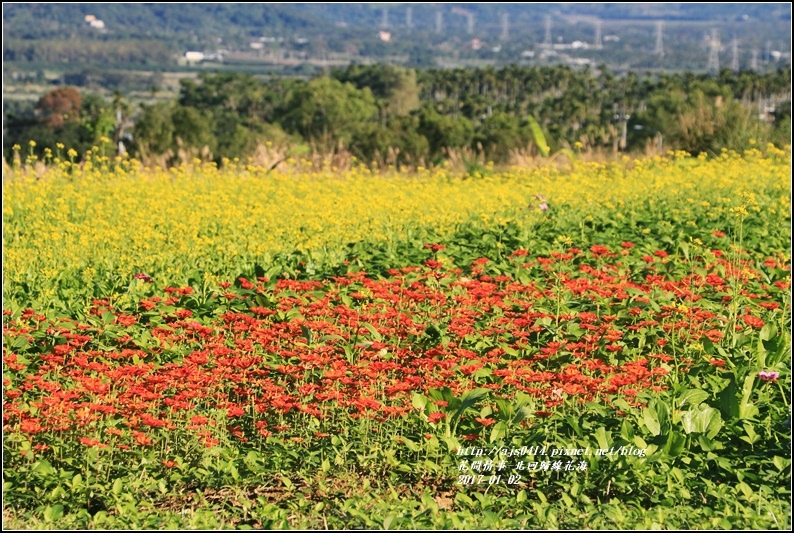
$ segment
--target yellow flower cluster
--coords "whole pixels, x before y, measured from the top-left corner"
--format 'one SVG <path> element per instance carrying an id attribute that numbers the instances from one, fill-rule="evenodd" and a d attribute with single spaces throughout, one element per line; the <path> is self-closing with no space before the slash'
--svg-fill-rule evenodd
<path id="1" fill-rule="evenodd" d="M 708 216 L 719 217 L 748 204 L 746 191 L 753 191 L 753 199 L 772 198 L 768 209 L 786 210 L 784 198 L 789 198 L 790 155 L 772 149 L 723 154 L 713 160 L 676 155 L 639 161 L 604 164 L 576 163 L 574 170 L 550 167 L 535 169 L 514 168 L 476 179 L 461 179 L 441 169 L 379 175 L 363 167 L 342 173 L 327 170 L 269 172 L 265 169 L 242 163 L 218 169 L 215 165 L 196 163 L 168 170 L 146 168 L 134 160 L 113 161 L 99 156 L 81 166 L 66 162 L 42 170 L 24 167 L 4 168 L 3 237 L 4 287 L 27 286 L 45 298 L 56 280 L 66 275 L 87 284 L 144 272 L 166 282 L 178 283 L 186 273 L 194 270 L 209 275 L 228 272 L 232 267 L 249 268 L 256 263 L 266 265 L 277 253 L 301 250 L 323 260 L 344 258 L 343 246 L 353 242 L 381 242 L 420 238 L 427 229 L 442 235 L 451 233 L 464 222 L 493 227 L 513 220 L 529 224 L 552 215 L 592 220 L 594 212 L 609 210 L 613 220 L 635 221 L 638 211 L 665 210 L 664 220 L 695 224 L 693 209 L 708 206 Z M 535 195 L 545 196 L 550 211 L 539 211 Z"/>

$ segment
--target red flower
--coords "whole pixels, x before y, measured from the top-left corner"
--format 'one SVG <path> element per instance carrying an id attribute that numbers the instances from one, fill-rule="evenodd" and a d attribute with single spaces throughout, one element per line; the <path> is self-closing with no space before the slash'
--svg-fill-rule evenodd
<path id="1" fill-rule="evenodd" d="M 143 446 L 148 446 L 152 444 L 152 438 L 148 436 L 141 432 L 134 431 L 132 434 L 135 439 L 137 443 Z"/>
<path id="2" fill-rule="evenodd" d="M 609 253 L 609 248 L 605 246 L 601 245 L 595 245 L 591 246 L 590 251 L 594 254 L 598 256 Z"/>
<path id="3" fill-rule="evenodd" d="M 442 420 L 446 417 L 446 414 L 442 412 L 432 412 L 428 417 L 428 419 L 431 424 L 435 424 Z"/>
<path id="4" fill-rule="evenodd" d="M 478 417 L 474 419 L 485 427 L 487 427 L 491 425 L 496 423 L 496 421 L 490 418 L 480 418 Z"/>
<path id="5" fill-rule="evenodd" d="M 117 317 L 116 322 L 117 323 L 123 326 L 127 327 L 137 323 L 137 319 L 133 316 L 129 316 L 123 315 Z"/>
<path id="6" fill-rule="evenodd" d="M 93 447 L 106 448 L 107 446 L 99 441 L 94 439 L 84 437 L 80 439 L 80 443 L 84 445 L 89 447 Z"/>
<path id="7" fill-rule="evenodd" d="M 713 237 L 720 238 L 725 237 L 726 235 L 724 232 L 717 230 L 711 233 Z"/>
<path id="8" fill-rule="evenodd" d="M 23 433 L 31 434 L 37 434 L 46 430 L 40 424 L 40 419 L 30 419 L 28 420 L 24 420 L 21 422 L 20 429 Z"/>
<path id="9" fill-rule="evenodd" d="M 235 405 L 236 406 L 230 406 L 227 410 L 227 417 L 230 418 L 242 416 L 245 412 L 243 408 L 240 407 Z"/>
<path id="10" fill-rule="evenodd" d="M 715 342 L 720 342 L 723 338 L 724 337 L 723 333 L 717 330 L 713 329 L 711 330 L 705 331 L 704 334 L 710 341 Z"/>
<path id="11" fill-rule="evenodd" d="M 742 320 L 749 326 L 758 329 L 762 328 L 764 325 L 764 321 L 757 317 L 750 315 L 742 316 Z"/>

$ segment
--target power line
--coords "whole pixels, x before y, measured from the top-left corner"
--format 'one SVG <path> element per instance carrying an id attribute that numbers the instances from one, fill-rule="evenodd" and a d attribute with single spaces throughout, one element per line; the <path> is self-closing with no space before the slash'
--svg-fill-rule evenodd
<path id="1" fill-rule="evenodd" d="M 545 15 L 545 35 L 543 45 L 550 48 L 552 45 L 552 21 L 550 15 Z"/>
<path id="2" fill-rule="evenodd" d="M 663 30 L 664 22 L 660 20 L 656 25 L 656 36 L 655 53 L 659 58 L 663 58 L 665 54 L 664 52 L 663 39 Z"/>
<path id="3" fill-rule="evenodd" d="M 711 32 L 709 57 L 708 58 L 708 62 L 706 70 L 712 72 L 719 72 L 719 55 L 720 43 L 718 33 L 718 31 L 715 27 Z"/>
<path id="4" fill-rule="evenodd" d="M 595 34 L 594 45 L 596 49 L 603 49 L 602 38 L 602 21 L 598 18 L 595 23 Z"/>

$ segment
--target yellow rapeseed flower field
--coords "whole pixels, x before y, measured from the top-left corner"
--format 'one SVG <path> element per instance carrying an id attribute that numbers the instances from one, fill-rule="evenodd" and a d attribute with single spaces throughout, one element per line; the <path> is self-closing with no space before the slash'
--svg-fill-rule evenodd
<path id="1" fill-rule="evenodd" d="M 347 171 L 290 169 L 270 173 L 264 168 L 238 163 L 219 169 L 215 165 L 197 163 L 167 170 L 146 168 L 134 160 L 111 160 L 96 154 L 81 167 L 64 160 L 47 167 L 18 165 L 4 168 L 3 201 L 3 252 L 5 297 L 22 292 L 43 302 L 53 297 L 58 280 L 72 278 L 89 285 L 105 279 L 124 279 L 142 271 L 164 283 L 179 283 L 187 272 L 198 270 L 208 280 L 257 263 L 266 265 L 275 254 L 297 250 L 342 259 L 346 243 L 393 241 L 420 238 L 426 230 L 442 236 L 467 223 L 491 226 L 514 221 L 531 225 L 549 214 L 536 209 L 535 195 L 542 195 L 556 215 L 590 220 L 605 213 L 617 222 L 631 221 L 649 209 L 666 209 L 666 220 L 698 225 L 697 215 L 718 218 L 737 207 L 748 213 L 766 200 L 766 209 L 788 212 L 790 155 L 771 146 L 763 152 L 754 148 L 740 155 L 729 151 L 711 159 L 670 152 L 667 157 L 603 164 L 577 162 L 572 170 L 553 167 L 529 169 L 514 168 L 475 178 L 450 175 L 447 171 L 421 169 L 413 174 L 377 174 L 363 167 Z"/>

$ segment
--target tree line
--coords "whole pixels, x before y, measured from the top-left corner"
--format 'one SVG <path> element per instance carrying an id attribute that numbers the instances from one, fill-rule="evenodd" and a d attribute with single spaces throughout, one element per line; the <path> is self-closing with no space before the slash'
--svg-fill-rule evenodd
<path id="1" fill-rule="evenodd" d="M 118 93 L 111 102 L 64 86 L 44 95 L 30 113 L 6 114 L 4 149 L 7 158 L 13 144 L 23 145 L 33 138 L 39 151 L 59 143 L 82 152 L 103 137 L 125 141 L 127 150 L 138 156 L 172 154 L 189 147 L 207 159 L 244 158 L 263 145 L 293 146 L 324 153 L 346 150 L 365 162 L 383 162 L 387 156 L 397 165 L 440 164 L 451 151 L 471 150 L 495 162 L 507 162 L 515 151 L 534 151 L 530 115 L 540 124 L 553 150 L 568 147 L 580 150 L 640 150 L 662 138 L 665 146 L 695 153 L 747 148 L 748 142 L 786 144 L 790 137 L 790 67 L 766 74 L 724 69 L 716 76 L 685 74 L 638 75 L 634 73 L 618 76 L 605 68 L 576 70 L 566 66 L 415 70 L 391 65 L 355 65 L 307 80 L 275 77 L 263 80 L 250 75 L 231 73 L 203 73 L 198 80 L 183 79 L 176 101 L 143 106 L 133 112 Z"/>

